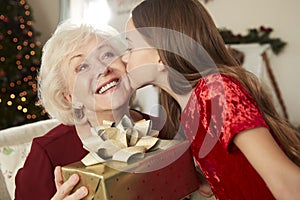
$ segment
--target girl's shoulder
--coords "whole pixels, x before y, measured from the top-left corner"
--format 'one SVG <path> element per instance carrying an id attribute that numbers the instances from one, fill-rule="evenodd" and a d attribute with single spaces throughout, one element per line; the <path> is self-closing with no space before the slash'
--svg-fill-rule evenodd
<path id="1" fill-rule="evenodd" d="M 221 84 L 225 86 L 233 84 L 234 85 L 238 85 L 239 87 L 243 87 L 242 86 L 239 82 L 235 77 L 219 73 L 213 73 L 215 74 L 210 74 L 202 77 L 197 84 L 197 87 L 203 87 L 204 85 L 208 85 L 208 86 L 212 84 L 215 85 Z"/>
<path id="2" fill-rule="evenodd" d="M 248 92 L 247 91 L 237 79 L 231 76 L 220 74 L 215 73 L 215 74 L 206 75 L 199 80 L 197 84 L 194 88 L 196 94 L 201 94 L 201 96 L 207 96 L 207 95 L 211 97 L 218 95 L 222 95 L 222 94 L 226 96 L 230 93 L 242 93 L 245 95 L 250 97 Z"/>

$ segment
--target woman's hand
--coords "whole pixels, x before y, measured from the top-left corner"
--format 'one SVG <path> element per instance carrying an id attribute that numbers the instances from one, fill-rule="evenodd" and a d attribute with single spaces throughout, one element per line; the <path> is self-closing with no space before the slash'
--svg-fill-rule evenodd
<path id="1" fill-rule="evenodd" d="M 83 186 L 78 189 L 73 193 L 71 193 L 71 192 L 75 186 L 79 181 L 79 177 L 77 174 L 73 174 L 66 182 L 63 182 L 61 167 L 59 166 L 58 165 L 55 169 L 54 173 L 55 177 L 55 182 L 57 191 L 55 195 L 53 196 L 51 200 L 79 200 L 87 196 L 88 192 L 87 188 Z"/>

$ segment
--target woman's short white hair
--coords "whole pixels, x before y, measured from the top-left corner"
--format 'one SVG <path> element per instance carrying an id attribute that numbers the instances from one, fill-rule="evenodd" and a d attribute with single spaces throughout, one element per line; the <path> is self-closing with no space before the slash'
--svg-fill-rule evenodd
<path id="1" fill-rule="evenodd" d="M 67 91 L 68 83 L 63 74 L 62 69 L 67 66 L 66 59 L 68 55 L 77 50 L 88 43 L 93 36 L 98 42 L 112 38 L 118 38 L 118 32 L 111 27 L 101 28 L 101 29 L 85 23 L 74 23 L 70 21 L 65 21 L 58 26 L 51 38 L 47 41 L 43 47 L 43 51 L 41 63 L 41 67 L 39 71 L 38 80 L 38 93 L 42 104 L 51 118 L 55 118 L 65 124 L 70 125 L 74 125 L 74 120 L 72 104 L 65 99 L 63 93 Z M 121 48 L 123 45 L 116 45 Z M 122 43 L 121 38 L 118 42 Z"/>

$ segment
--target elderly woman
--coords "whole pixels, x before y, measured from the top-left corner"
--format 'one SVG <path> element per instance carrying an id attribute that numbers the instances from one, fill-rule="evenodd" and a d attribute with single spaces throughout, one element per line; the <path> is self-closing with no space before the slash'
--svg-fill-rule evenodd
<path id="1" fill-rule="evenodd" d="M 123 44 L 121 40 L 115 37 L 116 33 L 113 29 L 100 30 L 88 25 L 82 24 L 78 25 L 66 22 L 59 26 L 51 38 L 48 40 L 43 49 L 42 63 L 39 75 L 39 94 L 43 105 L 51 117 L 56 118 L 62 123 L 44 135 L 33 140 L 31 150 L 27 158 L 23 167 L 18 172 L 15 180 L 16 184 L 15 199 L 51 199 L 56 192 L 56 187 L 59 188 L 62 184 L 62 180 L 58 180 L 54 181 L 54 169 L 58 166 L 66 165 L 80 160 L 88 153 L 83 147 L 82 141 L 91 134 L 90 127 L 100 125 L 103 119 L 113 121 L 118 121 L 125 114 L 130 115 L 133 120 L 138 120 L 149 117 L 132 110 L 128 111 L 128 104 L 131 94 L 120 82 L 121 77 L 125 72 L 125 66 L 118 56 Z M 96 60 L 90 63 L 87 62 L 87 56 L 94 52 Z M 87 190 L 84 188 L 76 193 L 82 198 L 87 194 Z M 75 175 L 67 182 L 77 183 L 79 177 Z M 69 194 L 64 194 L 64 196 L 55 195 L 56 199 L 63 198 Z M 58 167 L 55 173 L 59 173 Z"/>

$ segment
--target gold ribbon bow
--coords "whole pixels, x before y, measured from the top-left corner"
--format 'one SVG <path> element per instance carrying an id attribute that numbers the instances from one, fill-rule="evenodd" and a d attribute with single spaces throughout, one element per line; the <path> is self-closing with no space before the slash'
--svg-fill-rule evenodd
<path id="1" fill-rule="evenodd" d="M 88 150 L 89 154 L 82 159 L 83 164 L 87 166 L 105 162 L 109 160 L 119 161 L 124 162 L 128 162 L 130 158 L 136 157 L 143 158 L 146 152 L 150 150 L 155 148 L 159 141 L 158 137 L 159 131 L 153 130 L 151 128 L 151 120 L 141 120 L 133 124 L 129 117 L 125 115 L 119 123 L 115 127 L 111 127 L 113 123 L 108 121 L 104 121 L 102 126 L 92 128 L 93 135 L 87 139 L 83 140 L 84 148 Z"/>

